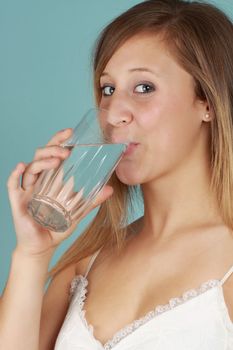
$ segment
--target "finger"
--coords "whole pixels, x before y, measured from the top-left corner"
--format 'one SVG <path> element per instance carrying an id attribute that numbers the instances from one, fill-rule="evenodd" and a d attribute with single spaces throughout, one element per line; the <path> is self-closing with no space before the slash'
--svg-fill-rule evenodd
<path id="1" fill-rule="evenodd" d="M 47 146 L 60 145 L 62 143 L 72 135 L 73 130 L 72 128 L 69 128 L 62 130 L 56 133 L 47 144 Z"/>
<path id="2" fill-rule="evenodd" d="M 47 158 L 53 157 L 57 157 L 63 159 L 67 158 L 70 154 L 71 151 L 67 148 L 65 148 L 58 146 L 47 146 L 49 147 L 39 148 L 35 153 L 34 160 L 41 160 Z"/>
<path id="3" fill-rule="evenodd" d="M 33 185 L 34 185 L 39 175 L 43 170 L 47 170 L 55 168 L 60 164 L 61 160 L 58 158 L 48 158 L 50 159 L 46 159 L 35 161 L 29 164 L 29 165 L 26 169 L 25 173 L 23 174 L 22 183 L 22 187 L 25 191 L 26 190 Z"/>
<path id="4" fill-rule="evenodd" d="M 82 219 L 87 215 L 88 215 L 91 210 L 98 206 L 112 195 L 114 191 L 112 187 L 108 185 L 105 185 L 96 198 L 93 202 L 93 205 L 85 210 L 84 213 L 79 216 L 73 221 L 71 226 L 64 232 L 60 232 L 59 235 L 60 240 L 63 240 L 70 236 L 72 233 L 76 228 Z M 54 237 L 57 237 L 57 232 L 51 231 L 50 231 Z"/>
<path id="5" fill-rule="evenodd" d="M 68 229 L 64 232 L 59 232 L 60 237 L 59 238 L 63 240 L 69 237 L 74 231 L 77 227 L 80 221 L 81 220 L 76 220 L 78 221 L 74 221 Z M 55 236 L 57 236 L 57 232 L 52 231 Z"/>
<path id="6" fill-rule="evenodd" d="M 112 187 L 108 185 L 105 185 L 93 201 L 91 205 L 80 215 L 79 215 L 75 218 L 74 219 L 74 224 L 73 222 L 72 226 L 76 227 L 79 222 L 92 210 L 94 209 L 101 204 L 106 200 L 112 195 L 114 191 Z"/>
<path id="7" fill-rule="evenodd" d="M 22 162 L 21 162 L 17 164 L 15 168 L 10 175 L 7 182 L 7 186 L 9 193 L 12 192 L 16 191 L 19 189 L 21 189 L 21 185 L 20 182 L 21 176 L 24 172 L 26 168 L 26 164 Z"/>
<path id="8" fill-rule="evenodd" d="M 112 186 L 108 185 L 105 185 L 99 193 L 92 202 L 92 205 L 85 210 L 81 216 L 80 215 L 79 221 L 85 217 L 90 211 L 94 209 L 100 205 L 109 198 L 111 197 L 114 191 Z"/>

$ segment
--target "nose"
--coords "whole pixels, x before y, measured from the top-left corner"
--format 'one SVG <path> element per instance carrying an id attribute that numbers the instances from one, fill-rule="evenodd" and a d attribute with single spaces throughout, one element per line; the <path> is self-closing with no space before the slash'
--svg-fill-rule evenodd
<path id="1" fill-rule="evenodd" d="M 128 96 L 125 95 L 127 94 L 120 93 L 115 91 L 113 95 L 111 97 L 108 106 L 108 111 L 107 122 L 113 126 L 116 127 L 121 127 L 125 125 L 127 125 L 131 123 L 133 119 L 132 107 L 129 100 Z"/>

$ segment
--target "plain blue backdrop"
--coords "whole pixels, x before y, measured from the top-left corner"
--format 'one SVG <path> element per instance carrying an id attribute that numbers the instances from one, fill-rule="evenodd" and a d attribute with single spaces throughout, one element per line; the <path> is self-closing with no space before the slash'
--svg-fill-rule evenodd
<path id="1" fill-rule="evenodd" d="M 86 110 L 93 105 L 92 81 L 91 72 L 91 52 L 97 35 L 110 20 L 128 8 L 140 2 L 135 0 L 36 0 L 0 0 L 0 105 L 1 127 L 0 150 L 1 169 L 0 176 L 0 210 L 1 214 L 0 227 L 0 293 L 5 285 L 10 265 L 12 251 L 16 243 L 10 208 L 7 195 L 6 184 L 8 176 L 17 163 L 21 161 L 30 162 L 36 148 L 44 145 L 56 131 L 68 127 L 73 127 Z M 51 263 L 54 263 L 62 253 L 80 233 L 95 213 L 91 213 L 80 225 L 78 230 L 58 248 Z M 225 10 L 228 15 L 233 16 L 233 0 L 214 0 L 213 3 Z"/>

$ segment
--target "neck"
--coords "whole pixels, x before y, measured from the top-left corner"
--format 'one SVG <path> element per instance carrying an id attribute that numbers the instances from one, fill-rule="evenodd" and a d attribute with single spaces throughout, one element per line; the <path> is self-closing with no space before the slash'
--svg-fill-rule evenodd
<path id="1" fill-rule="evenodd" d="M 177 170 L 176 172 L 141 186 L 144 199 L 144 215 L 142 232 L 147 236 L 157 239 L 170 236 L 181 230 L 188 229 L 194 229 L 198 227 L 203 227 L 209 225 L 214 225 L 222 223 L 222 221 L 215 196 L 211 190 L 210 185 L 210 167 L 204 161 L 201 165 L 194 164 L 186 165 L 185 168 Z"/>

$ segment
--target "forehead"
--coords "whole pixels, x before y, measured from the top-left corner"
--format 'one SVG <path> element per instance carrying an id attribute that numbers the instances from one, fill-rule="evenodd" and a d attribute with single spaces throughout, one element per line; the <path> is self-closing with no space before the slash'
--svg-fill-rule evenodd
<path id="1" fill-rule="evenodd" d="M 171 71 L 178 70 L 183 71 L 183 69 L 178 63 L 176 59 L 174 54 L 171 53 L 161 35 L 150 33 L 142 33 L 134 36 L 127 40 L 123 45 L 118 48 L 108 62 L 104 70 L 103 74 L 107 73 L 111 74 L 111 71 L 115 73 L 116 69 L 120 74 L 120 71 L 129 70 L 140 67 L 151 69 L 158 75 L 167 75 L 171 74 Z"/>

